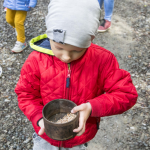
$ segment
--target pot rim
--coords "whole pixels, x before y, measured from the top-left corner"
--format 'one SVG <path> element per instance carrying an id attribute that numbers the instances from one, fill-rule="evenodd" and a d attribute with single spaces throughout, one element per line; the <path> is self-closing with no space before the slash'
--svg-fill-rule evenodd
<path id="1" fill-rule="evenodd" d="M 47 105 L 53 101 L 58 100 L 64 101 L 68 101 L 72 103 L 76 106 L 77 106 L 73 101 L 66 99 L 55 99 L 49 102 L 44 106 L 42 111 L 43 119 L 47 121 L 49 123 L 53 125 L 65 125 L 66 123 L 66 125 L 71 122 L 72 122 L 77 118 L 79 118 L 79 112 L 74 113 L 72 114 L 76 114 L 76 117 L 70 121 L 65 123 L 57 123 L 49 121 L 44 115 L 44 110 Z M 70 111 L 70 113 L 71 113 L 71 112 Z"/>

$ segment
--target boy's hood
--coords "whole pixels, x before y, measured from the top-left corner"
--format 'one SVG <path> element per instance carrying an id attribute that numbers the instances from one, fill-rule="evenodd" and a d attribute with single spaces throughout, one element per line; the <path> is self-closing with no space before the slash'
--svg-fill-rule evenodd
<path id="1" fill-rule="evenodd" d="M 40 35 L 32 39 L 31 39 L 29 43 L 31 48 L 39 52 L 47 54 L 54 56 L 54 55 L 51 49 L 49 38 L 48 39 L 47 34 L 42 34 L 44 35 Z"/>

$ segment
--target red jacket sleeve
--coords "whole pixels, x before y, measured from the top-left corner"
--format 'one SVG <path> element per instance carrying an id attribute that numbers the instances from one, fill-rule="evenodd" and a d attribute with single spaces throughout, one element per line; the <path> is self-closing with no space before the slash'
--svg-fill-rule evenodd
<path id="1" fill-rule="evenodd" d="M 39 72 L 37 59 L 33 55 L 33 53 L 32 52 L 24 64 L 21 70 L 21 73 L 20 78 L 15 89 L 15 91 L 18 96 L 18 103 L 19 107 L 27 117 L 33 124 L 37 126 L 37 122 L 41 117 L 42 119 L 42 114 L 43 104 L 40 93 L 40 74 Z"/>
<path id="2" fill-rule="evenodd" d="M 107 60 L 104 64 L 103 68 L 101 68 L 101 82 L 103 85 L 103 90 L 105 94 L 103 94 L 93 99 L 89 100 L 90 103 L 92 107 L 92 111 L 91 116 L 96 117 L 101 117 L 113 115 L 120 114 L 131 108 L 136 102 L 138 96 L 135 88 L 132 82 L 130 75 L 127 71 L 120 69 L 117 61 L 115 57 L 111 52 Z"/>

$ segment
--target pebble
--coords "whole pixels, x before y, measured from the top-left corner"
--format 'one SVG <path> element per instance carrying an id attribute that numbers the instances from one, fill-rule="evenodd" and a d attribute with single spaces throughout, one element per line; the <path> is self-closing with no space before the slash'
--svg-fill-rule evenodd
<path id="1" fill-rule="evenodd" d="M 146 76 L 150 76 L 150 72 L 148 72 L 147 71 Z"/>
<path id="2" fill-rule="evenodd" d="M 134 127 L 130 127 L 131 130 L 134 130 L 136 128 Z"/>
<path id="3" fill-rule="evenodd" d="M 9 149 L 9 150 L 13 150 L 13 146 L 12 145 Z"/>
<path id="4" fill-rule="evenodd" d="M 10 102 L 10 100 L 6 99 L 5 98 L 4 102 Z"/>
<path id="5" fill-rule="evenodd" d="M 31 141 L 31 138 L 29 138 L 27 139 L 22 143 L 27 143 Z"/>
<path id="6" fill-rule="evenodd" d="M 0 65 L 0 78 L 2 75 L 2 67 Z"/>

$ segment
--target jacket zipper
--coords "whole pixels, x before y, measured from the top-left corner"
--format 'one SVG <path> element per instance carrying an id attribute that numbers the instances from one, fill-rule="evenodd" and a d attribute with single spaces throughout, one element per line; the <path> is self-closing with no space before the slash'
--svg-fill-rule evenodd
<path id="1" fill-rule="evenodd" d="M 69 93 L 70 81 L 71 73 L 70 64 L 68 64 L 68 71 L 66 81 L 66 99 L 69 99 Z M 97 122 L 97 130 L 99 130 L 99 118 L 96 118 Z M 63 147 L 63 141 L 61 141 L 60 146 L 61 147 Z"/>
<path id="2" fill-rule="evenodd" d="M 68 69 L 66 81 L 66 97 L 65 95 L 66 99 L 69 99 L 69 93 L 70 81 L 71 73 L 70 64 L 68 64 Z M 63 141 L 61 141 L 60 146 L 61 147 L 63 147 Z"/>
<path id="3" fill-rule="evenodd" d="M 66 99 L 69 99 L 69 93 L 70 81 L 71 73 L 70 64 L 68 64 L 68 71 L 66 81 Z"/>

